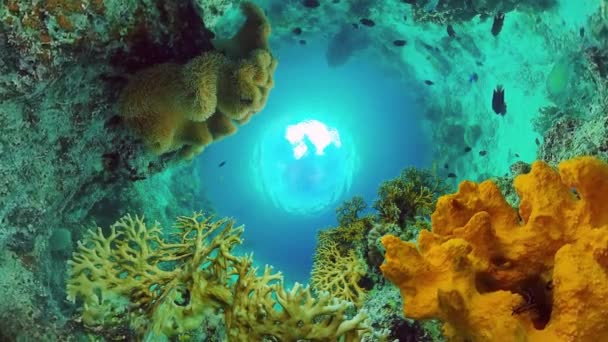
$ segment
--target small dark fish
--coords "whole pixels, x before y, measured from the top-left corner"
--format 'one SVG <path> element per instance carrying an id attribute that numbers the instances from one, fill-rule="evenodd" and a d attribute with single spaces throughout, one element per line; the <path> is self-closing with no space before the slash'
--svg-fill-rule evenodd
<path id="1" fill-rule="evenodd" d="M 361 24 L 366 26 L 371 27 L 375 26 L 375 22 L 372 20 L 367 18 L 364 18 L 360 19 L 360 21 Z"/>
<path id="2" fill-rule="evenodd" d="M 517 153 L 514 154 L 514 155 L 516 158 L 520 158 L 520 155 Z"/>
<path id="3" fill-rule="evenodd" d="M 448 169 L 449 167 L 450 166 L 446 163 L 445 165 L 444 163 L 444 169 Z"/>
<path id="4" fill-rule="evenodd" d="M 540 145 L 540 142 L 538 138 L 535 138 L 535 142 L 537 146 Z"/>
<path id="5" fill-rule="evenodd" d="M 584 38 L 585 32 L 585 31 L 584 27 L 581 27 L 579 31 L 580 37 L 583 38 Z"/>
<path id="6" fill-rule="evenodd" d="M 417 5 L 417 0 L 403 0 L 404 3 L 407 3 L 413 5 Z"/>
<path id="7" fill-rule="evenodd" d="M 450 24 L 448 24 L 447 27 L 447 33 L 449 37 L 453 37 L 452 38 L 456 36 L 456 33 L 452 25 Z"/>
<path id="8" fill-rule="evenodd" d="M 505 15 L 503 12 L 499 12 L 499 13 L 495 15 L 493 23 L 491 30 L 491 32 L 494 36 L 498 36 L 502 29 L 504 22 Z"/>
<path id="9" fill-rule="evenodd" d="M 427 43 L 423 42 L 422 43 L 423 47 L 432 52 L 435 51 L 435 48 L 431 45 Z"/>
<path id="10" fill-rule="evenodd" d="M 429 86 L 434 84 L 434 82 L 430 80 L 426 80 L 423 82 L 427 85 L 429 85 Z"/>
<path id="11" fill-rule="evenodd" d="M 470 82 L 468 83 L 473 83 L 478 81 L 478 74 L 474 72 L 475 73 L 472 73 L 469 77 L 468 81 Z"/>
<path id="12" fill-rule="evenodd" d="M 300 35 L 302 33 L 302 29 L 299 27 L 297 27 L 293 29 L 292 32 L 296 35 Z"/>
<path id="13" fill-rule="evenodd" d="M 465 153 L 467 153 L 471 151 L 473 149 L 471 147 L 467 146 L 466 146 L 464 150 Z"/>
<path id="14" fill-rule="evenodd" d="M 406 45 L 406 41 L 404 40 L 394 40 L 393 43 L 393 45 L 400 47 Z"/>
<path id="15" fill-rule="evenodd" d="M 403 17 L 404 22 L 405 21 L 407 21 L 407 17 L 405 14 Z"/>
<path id="16" fill-rule="evenodd" d="M 481 67 L 482 65 L 483 67 L 483 62 L 481 61 L 476 61 L 476 65 Z"/>
<path id="17" fill-rule="evenodd" d="M 223 162 L 219 163 L 218 167 L 223 167 L 226 163 L 226 161 L 221 161 Z"/>
<path id="18" fill-rule="evenodd" d="M 356 23 L 353 23 L 352 25 L 354 29 L 358 29 L 359 27 L 360 26 Z"/>
<path id="19" fill-rule="evenodd" d="M 487 151 L 483 150 L 482 149 L 479 153 L 480 156 L 484 156 L 487 155 Z"/>
<path id="20" fill-rule="evenodd" d="M 306 43 L 306 40 L 299 40 L 299 43 L 302 45 L 306 45 L 307 41 Z"/>
<path id="21" fill-rule="evenodd" d="M 499 115 L 504 116 L 507 112 L 507 104 L 505 103 L 504 96 L 504 88 L 500 85 L 499 84 L 493 92 L 492 103 L 492 107 L 495 113 Z"/>
<path id="22" fill-rule="evenodd" d="M 447 176 L 449 178 L 456 178 L 456 174 L 454 173 L 448 173 Z"/>
<path id="23" fill-rule="evenodd" d="M 320 2 L 317 0 L 303 0 L 303 5 L 308 8 L 316 8 L 320 6 Z"/>

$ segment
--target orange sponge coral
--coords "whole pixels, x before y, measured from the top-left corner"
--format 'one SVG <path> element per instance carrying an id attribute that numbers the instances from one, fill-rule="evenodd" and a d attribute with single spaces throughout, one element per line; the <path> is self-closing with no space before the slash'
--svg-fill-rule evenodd
<path id="1" fill-rule="evenodd" d="M 239 124 L 243 124 L 264 107 L 270 91 L 274 87 L 273 75 L 277 65 L 268 48 L 269 23 L 261 10 L 251 3 L 247 2 L 242 4 L 242 9 L 247 19 L 240 32 L 223 44 L 231 50 L 224 53 L 220 51 L 207 52 L 193 59 L 184 66 L 170 63 L 153 66 L 136 74 L 122 92 L 119 101 L 120 114 L 124 119 L 125 123 L 141 137 L 152 152 L 159 154 L 179 150 L 184 158 L 189 158 L 203 151 L 210 143 L 235 132 L 237 128 L 232 120 Z M 239 54 L 232 57 L 229 51 Z"/>
<path id="2" fill-rule="evenodd" d="M 432 218 L 432 232 L 422 231 L 417 246 L 387 235 L 382 241 L 386 249 L 385 263 L 381 268 L 385 276 L 399 287 L 404 298 L 404 311 L 407 316 L 418 319 L 437 318 L 445 321 L 445 335 L 455 341 L 599 341 L 608 339 L 608 312 L 604 304 L 608 297 L 608 165 L 594 158 L 583 157 L 561 163 L 558 173 L 542 162 L 535 162 L 530 173 L 516 177 L 514 185 L 521 198 L 519 215 L 507 204 L 494 183 L 487 181 L 480 184 L 464 181 L 456 194 L 441 197 Z"/>

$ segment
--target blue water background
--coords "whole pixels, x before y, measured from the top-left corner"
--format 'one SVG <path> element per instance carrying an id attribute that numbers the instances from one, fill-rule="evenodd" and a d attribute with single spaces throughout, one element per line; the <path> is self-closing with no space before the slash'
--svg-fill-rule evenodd
<path id="1" fill-rule="evenodd" d="M 234 135 L 209 147 L 196 161 L 202 165 L 200 176 L 206 187 L 201 189 L 214 205 L 219 215 L 232 217 L 245 226 L 243 251 L 253 251 L 256 262 L 261 265 L 270 264 L 285 274 L 286 284 L 308 282 L 315 245 L 316 232 L 323 228 L 337 225 L 334 211 L 339 202 L 322 212 L 311 215 L 292 214 L 276 207 L 256 189 L 255 174 L 251 169 L 255 146 L 264 132 L 278 120 L 287 120 L 304 115 L 320 121 L 330 121 L 341 133 L 350 135 L 360 162 L 355 172 L 351 188 L 341 197 L 344 201 L 355 195 L 362 195 L 370 206 L 375 197 L 378 185 L 384 180 L 397 176 L 404 167 L 411 166 L 423 167 L 430 165 L 429 140 L 417 119 L 421 110 L 415 103 L 413 95 L 420 91 L 419 84 L 411 84 L 364 56 L 353 56 L 346 65 L 336 68 L 329 68 L 324 57 L 325 43 L 320 39 L 304 45 L 292 44 L 274 50 L 280 62 L 275 75 L 275 87 L 264 110 Z M 223 167 L 217 167 L 221 161 L 227 161 Z"/>

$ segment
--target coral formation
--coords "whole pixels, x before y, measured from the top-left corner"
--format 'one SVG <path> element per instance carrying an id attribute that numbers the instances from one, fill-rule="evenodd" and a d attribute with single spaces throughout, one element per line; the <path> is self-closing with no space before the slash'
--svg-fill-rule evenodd
<path id="1" fill-rule="evenodd" d="M 204 53 L 194 58 L 185 65 L 170 63 L 159 64 L 136 73 L 122 92 L 119 101 L 120 114 L 128 126 L 141 136 L 150 150 L 157 154 L 179 150 L 184 158 L 188 159 L 201 152 L 210 143 L 235 132 L 236 128 L 232 120 L 242 124 L 248 121 L 252 115 L 258 112 L 264 107 L 270 90 L 274 85 L 272 77 L 277 63 L 270 53 L 267 42 L 270 31 L 270 27 L 262 11 L 252 3 L 244 2 L 241 7 L 246 19 L 239 32 L 229 40 L 216 42 L 216 51 Z"/>
<path id="2" fill-rule="evenodd" d="M 454 1 L 436 0 L 429 0 L 424 2 L 413 2 L 413 15 L 415 20 L 421 22 L 432 22 L 442 24 L 469 21 L 479 14 L 483 19 L 492 16 L 499 11 L 508 12 L 516 9 L 543 10 L 547 10 L 556 5 L 556 0 L 535 1 L 517 0 L 498 0 L 478 1 L 458 0 Z"/>
<path id="3" fill-rule="evenodd" d="M 359 219 L 359 213 L 363 211 L 367 208 L 367 204 L 364 200 L 362 196 L 355 196 L 349 200 L 344 202 L 336 208 L 336 216 L 339 226 L 347 226 L 355 222 Z"/>
<path id="4" fill-rule="evenodd" d="M 101 326 L 105 328 L 127 325 L 137 335 L 143 336 L 149 331 L 158 334 L 174 335 L 184 333 L 201 324 L 203 311 L 212 308 L 218 308 L 229 299 L 230 293 L 225 286 L 230 271 L 227 267 L 228 262 L 238 260 L 230 251 L 234 245 L 241 242 L 242 227 L 234 227 L 232 221 L 225 219 L 214 222 L 198 213 L 190 217 L 181 217 L 176 221 L 175 243 L 162 240 L 160 226 L 146 227 L 142 218 L 127 216 L 112 225 L 106 237 L 101 228 L 90 232 L 83 242 L 79 243 L 77 251 L 69 262 L 71 275 L 67 285 L 68 299 L 73 301 L 78 298 L 83 300 L 82 322 L 89 327 Z M 188 298 L 181 305 L 180 298 Z M 204 263 L 209 266 L 199 270 Z"/>
<path id="5" fill-rule="evenodd" d="M 538 158 L 552 165 L 557 165 L 560 161 L 580 155 L 588 155 L 595 156 L 605 161 L 608 161 L 608 140 L 606 140 L 608 125 L 608 116 L 591 114 L 590 117 L 583 121 L 575 118 L 564 118 L 557 120 L 551 128 L 545 133 L 543 142 L 538 151 Z M 601 107 L 597 109 L 602 111 Z"/>
<path id="6" fill-rule="evenodd" d="M 365 295 L 365 291 L 359 283 L 367 271 L 365 263 L 359 255 L 352 249 L 345 252 L 340 251 L 337 244 L 332 241 L 327 241 L 317 246 L 315 253 L 313 267 L 311 274 L 311 286 L 315 292 L 327 292 L 337 298 L 351 302 L 358 306 L 361 305 Z"/>
<path id="7" fill-rule="evenodd" d="M 376 223 L 367 235 L 367 260 L 370 266 L 379 267 L 384 260 L 384 249 L 380 241 L 382 237 L 389 234 L 400 237 L 403 240 L 408 240 L 402 233 L 402 229 L 395 224 L 389 223 L 384 224 Z"/>
<path id="8" fill-rule="evenodd" d="M 444 342 L 440 321 L 434 320 L 414 320 L 404 317 L 402 313 L 402 299 L 397 288 L 386 281 L 384 284 L 380 283 L 371 290 L 365 302 L 364 307 L 368 312 L 370 325 L 376 328 L 375 330 L 386 331 L 388 336 L 387 341 L 424 342 Z"/>
<path id="9" fill-rule="evenodd" d="M 235 227 L 233 221 L 225 218 L 215 221 L 196 212 L 192 217 L 178 217 L 172 236 L 164 238 L 158 224 L 147 228 L 142 218 L 127 216 L 115 223 L 105 236 L 101 228 L 91 232 L 79 245 L 70 263 L 70 278 L 67 285 L 68 299 L 83 301 L 80 319 L 91 330 L 108 338 L 155 338 L 176 336 L 186 338 L 202 327 L 205 319 L 223 312 L 227 338 L 231 341 L 241 341 L 251 338 L 258 340 L 265 338 L 284 340 L 317 339 L 333 340 L 343 336 L 346 341 L 359 341 L 369 329 L 365 324 L 366 314 L 361 311 L 349 319 L 345 313 L 352 304 L 322 293 L 312 296 L 308 287 L 303 287 L 297 284 L 289 291 L 284 289 L 281 275 L 266 267 L 263 276 L 257 276 L 250 256 L 239 257 L 232 253 L 233 247 L 241 242 L 242 227 Z"/>
<path id="10" fill-rule="evenodd" d="M 458 193 L 441 197 L 432 216 L 432 232 L 422 231 L 417 246 L 389 235 L 381 239 L 387 251 L 386 260 L 381 269 L 385 276 L 399 287 L 404 298 L 404 314 L 415 319 L 436 318 L 443 320 L 446 336 L 452 340 L 489 341 L 507 340 L 548 341 L 598 341 L 608 338 L 607 319 L 603 304 L 608 295 L 607 261 L 608 247 L 608 212 L 604 195 L 608 190 L 608 165 L 593 157 L 581 157 L 560 163 L 558 173 L 542 162 L 535 162 L 529 173 L 518 176 L 513 183 L 521 199 L 518 215 L 506 202 L 495 185 L 489 181 L 478 184 L 466 181 L 461 182 Z"/>
<path id="11" fill-rule="evenodd" d="M 349 320 L 343 318 L 350 308 L 350 304 L 326 293 L 318 293 L 315 298 L 308 286 L 303 286 L 297 283 L 288 291 L 283 287 L 281 273 L 271 273 L 271 268 L 266 266 L 262 276 L 256 276 L 256 269 L 251 267 L 252 258 L 246 258 L 237 267 L 238 281 L 235 288 L 234 304 L 226 308 L 226 322 L 231 340 L 238 341 L 262 341 L 266 338 L 271 337 L 276 341 L 310 340 L 316 341 L 333 340 L 343 336 L 345 341 L 358 341 L 371 330 L 365 323 L 367 315 L 362 309 Z M 277 310 L 276 305 L 280 305 L 281 309 Z"/>
<path id="12" fill-rule="evenodd" d="M 375 201 L 373 206 L 379 213 L 380 221 L 388 223 L 393 223 L 405 228 L 407 222 L 414 220 L 416 216 L 425 216 L 430 215 L 434 208 L 438 196 L 446 192 L 448 188 L 444 181 L 436 175 L 432 171 L 411 167 L 403 170 L 399 176 L 391 180 L 383 182 L 378 189 L 378 193 L 379 199 Z"/>

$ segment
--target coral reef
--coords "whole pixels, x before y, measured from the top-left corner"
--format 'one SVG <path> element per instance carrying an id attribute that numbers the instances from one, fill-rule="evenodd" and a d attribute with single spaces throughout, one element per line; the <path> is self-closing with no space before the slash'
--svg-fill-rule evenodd
<path id="1" fill-rule="evenodd" d="M 401 228 L 395 224 L 391 223 L 375 223 L 373 227 L 367 235 L 367 260 L 369 264 L 375 268 L 379 267 L 382 263 L 384 259 L 384 249 L 380 241 L 383 236 L 388 235 L 392 235 L 400 237 L 402 240 L 407 241 L 408 239 Z"/>
<path id="2" fill-rule="evenodd" d="M 374 202 L 373 207 L 379 212 L 378 216 L 382 222 L 393 223 L 405 228 L 407 221 L 414 221 L 416 216 L 427 216 L 431 214 L 435 206 L 437 198 L 448 190 L 447 184 L 432 171 L 410 167 L 403 170 L 399 176 L 391 180 L 386 181 L 381 184 L 378 190 L 379 199 Z"/>
<path id="3" fill-rule="evenodd" d="M 262 276 L 256 276 L 256 269 L 251 267 L 251 258 L 245 258 L 238 267 L 237 273 L 239 278 L 235 287 L 235 295 L 233 304 L 226 308 L 226 324 L 229 329 L 230 340 L 243 341 L 249 340 L 260 341 L 270 337 L 274 340 L 283 341 L 302 340 L 333 340 L 343 336 L 345 341 L 358 341 L 371 331 L 365 322 L 367 315 L 362 309 L 350 319 L 344 319 L 351 304 L 326 293 L 318 293 L 315 298 L 308 286 L 305 287 L 297 283 L 288 291 L 283 287 L 281 273 L 271 273 L 271 269 L 267 265 Z M 277 310 L 276 305 L 280 305 L 281 309 Z M 272 299 L 273 293 L 277 299 Z"/>
<path id="4" fill-rule="evenodd" d="M 160 226 L 146 227 L 142 218 L 127 216 L 110 227 L 110 232 L 105 237 L 101 228 L 90 232 L 83 243 L 79 243 L 77 251 L 69 262 L 71 275 L 67 285 L 68 299 L 73 301 L 79 298 L 83 300 L 82 322 L 88 327 L 100 326 L 105 329 L 127 326 L 135 335 L 144 336 L 149 331 L 170 336 L 187 332 L 202 324 L 204 309 L 218 308 L 229 300 L 230 293 L 225 286 L 230 270 L 227 263 L 238 259 L 230 253 L 232 246 L 241 242 L 242 227 L 234 227 L 233 222 L 226 219 L 214 222 L 198 213 L 190 217 L 179 217 L 175 226 L 174 238 L 162 240 Z M 199 271 L 202 264 L 209 265 Z M 134 309 L 126 311 L 127 305 Z"/>
<path id="5" fill-rule="evenodd" d="M 436 320 L 413 320 L 403 316 L 402 307 L 402 299 L 399 293 L 399 289 L 387 282 L 386 284 L 379 283 L 370 291 L 364 304 L 369 316 L 370 325 L 381 331 L 384 330 L 388 332 L 388 341 L 413 342 L 440 342 L 444 341 L 440 322 Z"/>
<path id="6" fill-rule="evenodd" d="M 595 156 L 603 160 L 608 161 L 608 142 L 606 139 L 608 127 L 608 116 L 591 116 L 591 118 L 584 121 L 565 118 L 557 121 L 546 133 L 542 144 L 539 148 L 538 153 L 539 159 L 543 160 L 552 165 L 557 165 L 560 161 L 574 157 L 578 155 L 586 155 Z"/>
<path id="7" fill-rule="evenodd" d="M 260 111 L 264 106 L 270 90 L 274 85 L 272 77 L 277 63 L 269 51 L 267 42 L 270 31 L 270 27 L 261 9 L 248 2 L 244 2 L 241 9 L 247 18 L 239 32 L 230 40 L 216 42 L 217 50 L 226 53 L 214 52 L 206 52 L 183 65 L 169 63 L 157 65 L 141 71 L 134 75 L 120 95 L 119 106 L 120 114 L 126 124 L 137 133 L 154 153 L 161 154 L 178 150 L 184 158 L 189 159 L 201 152 L 212 142 L 235 132 L 237 127 L 232 124 L 232 119 L 244 124 L 254 114 Z"/>
<path id="8" fill-rule="evenodd" d="M 459 0 L 455 1 L 439 0 L 430 0 L 419 2 L 413 2 L 413 16 L 416 21 L 423 22 L 432 22 L 442 24 L 468 21 L 479 15 L 486 18 L 492 16 L 499 11 L 506 12 L 512 11 L 516 9 L 541 10 L 547 10 L 557 4 L 556 0 L 533 1 L 527 0 L 487 0 L 477 1 Z"/>
<path id="9" fill-rule="evenodd" d="M 123 212 L 108 204 L 116 202 L 115 193 L 125 194 L 139 181 L 152 177 L 178 161 L 177 155 L 154 156 L 146 152 L 141 143 L 121 125 L 114 106 L 117 96 L 125 81 L 122 76 L 158 63 L 183 63 L 212 48 L 211 35 L 189 1 L 61 1 L 4 1 L 0 7 L 0 122 L 2 126 L 0 176 L 4 180 L 0 186 L 0 223 L 0 248 L 14 253 L 14 258 L 0 258 L 0 267 L 12 268 L 18 265 L 37 271 L 30 273 L 34 287 L 19 286 L 19 277 L 6 278 L 7 284 L 24 291 L 21 295 L 2 289 L 0 296 L 6 300 L 2 311 L 11 317 L 2 328 L 2 340 L 66 340 L 62 337 L 40 337 L 41 331 L 72 330 L 67 317 L 71 316 L 71 308 L 64 303 L 65 248 L 58 252 L 50 242 L 55 230 L 65 229 L 70 231 L 74 240 L 78 239 L 87 225 L 95 220 L 113 220 Z M 144 202 L 163 194 L 170 203 L 175 197 L 166 185 L 151 196 L 150 191 L 137 200 Z M 29 298 L 42 313 L 7 309 L 20 306 L 21 298 Z M 25 329 L 15 322 L 30 322 L 36 320 Z M 170 213 L 174 210 L 168 206 L 162 210 Z M 133 199 L 142 193 L 130 193 Z M 43 315 L 52 319 L 37 319 Z"/>
<path id="10" fill-rule="evenodd" d="M 336 208 L 336 216 L 339 226 L 347 226 L 355 222 L 359 219 L 359 213 L 363 211 L 367 208 L 367 204 L 364 200 L 362 196 L 355 196 L 349 200 L 344 202 Z"/>
<path id="11" fill-rule="evenodd" d="M 361 257 L 352 249 L 345 252 L 340 251 L 337 244 L 332 241 L 327 241 L 317 246 L 315 253 L 313 267 L 311 274 L 311 286 L 315 292 L 327 292 L 337 298 L 351 302 L 358 306 L 361 305 L 365 295 L 365 290 L 361 287 L 360 282 L 363 277 L 367 272 L 366 265 Z"/>
<path id="12" fill-rule="evenodd" d="M 519 214 L 507 204 L 494 183 L 487 181 L 480 184 L 464 181 L 456 194 L 441 197 L 432 216 L 432 232 L 422 231 L 417 246 L 389 235 L 381 239 L 387 251 L 385 264 L 380 267 L 385 276 L 399 287 L 405 300 L 403 309 L 406 316 L 418 319 L 437 318 L 445 322 L 444 329 L 447 339 L 479 341 L 514 340 L 541 341 L 602 340 L 608 337 L 606 314 L 602 304 L 608 295 L 607 263 L 608 219 L 604 195 L 608 189 L 608 165 L 593 157 L 581 157 L 560 163 L 558 173 L 542 162 L 535 162 L 529 173 L 518 176 L 513 183 L 521 199 Z"/>
<path id="13" fill-rule="evenodd" d="M 115 223 L 105 235 L 101 228 L 91 232 L 79 245 L 71 261 L 67 290 L 69 299 L 83 302 L 79 320 L 92 331 L 107 338 L 155 338 L 176 336 L 186 338 L 202 328 L 206 319 L 224 312 L 224 321 L 227 338 L 233 342 L 255 337 L 255 341 L 265 338 L 284 340 L 313 339 L 336 339 L 342 336 L 348 341 L 358 341 L 369 329 L 365 323 L 366 315 L 362 310 L 350 319 L 344 314 L 352 304 L 321 293 L 314 298 L 308 288 L 296 284 L 290 291 L 284 290 L 281 273 L 274 273 L 266 266 L 263 276 L 257 276 L 251 256 L 238 257 L 231 250 L 241 242 L 242 227 L 234 227 L 234 221 L 225 218 L 215 221 L 199 212 L 190 217 L 178 217 L 173 234 L 165 238 L 159 226 L 147 227 L 142 218 L 127 216 Z"/>

